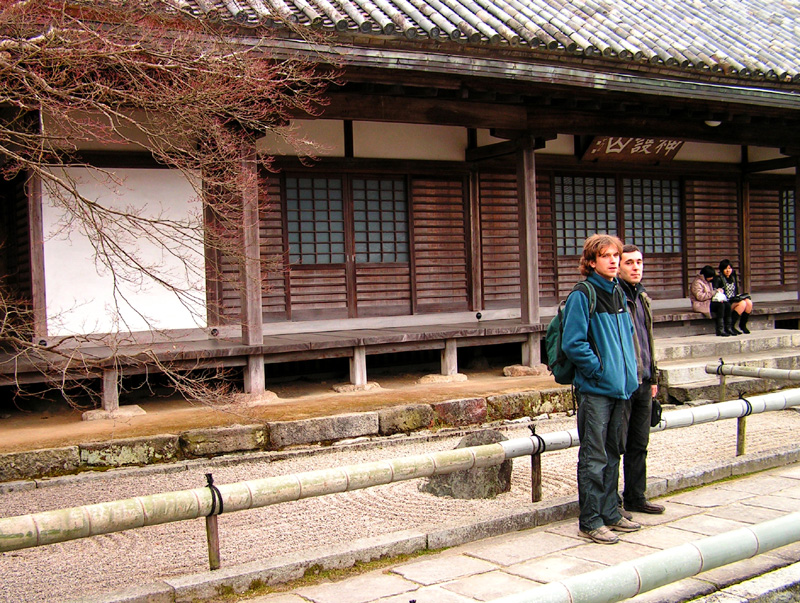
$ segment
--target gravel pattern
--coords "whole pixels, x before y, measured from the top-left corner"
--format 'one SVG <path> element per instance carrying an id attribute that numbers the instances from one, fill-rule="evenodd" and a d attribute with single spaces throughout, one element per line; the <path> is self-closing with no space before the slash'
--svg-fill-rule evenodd
<path id="1" fill-rule="evenodd" d="M 464 521 L 521 511 L 530 505 L 530 459 L 515 458 L 511 491 L 492 500 L 458 500 L 435 497 L 418 491 L 420 479 L 224 515 L 219 518 L 222 564 L 228 567 L 322 545 L 337 544 L 414 527 L 421 530 L 437 528 L 450 521 Z M 2 584 L 0 600 L 7 603 L 50 602 L 153 582 L 170 576 L 205 571 L 208 563 L 204 520 L 198 519 L 0 554 L 2 561 Z M 206 485 L 204 474 L 212 471 L 216 484 L 221 484 L 451 449 L 459 442 L 459 435 L 439 438 L 416 437 L 388 440 L 373 445 L 329 448 L 317 454 L 295 454 L 278 461 L 267 455 L 247 456 L 236 462 L 193 462 L 175 466 L 117 471 L 52 480 L 45 488 L 0 494 L 0 516 L 12 516 Z M 728 420 L 652 434 L 648 468 L 651 477 L 665 476 L 706 463 L 735 456 L 736 421 Z M 757 453 L 799 442 L 800 412 L 791 410 L 749 416 L 747 426 L 747 453 Z M 546 453 L 543 458 L 543 496 L 546 500 L 576 494 L 576 448 Z M 538 434 L 574 428 L 574 418 L 561 415 L 537 422 Z M 525 425 L 512 425 L 502 428 L 508 438 L 529 436 Z"/>

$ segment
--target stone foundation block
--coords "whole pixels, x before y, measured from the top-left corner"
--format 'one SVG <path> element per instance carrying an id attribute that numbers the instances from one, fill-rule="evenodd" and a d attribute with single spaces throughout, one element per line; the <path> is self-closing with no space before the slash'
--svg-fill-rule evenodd
<path id="1" fill-rule="evenodd" d="M 529 391 L 525 392 L 518 392 L 486 397 L 488 419 L 491 421 L 507 419 L 514 419 L 529 416 L 531 416 L 531 408 L 538 408 L 540 404 L 540 393 L 537 391 Z"/>
<path id="2" fill-rule="evenodd" d="M 267 424 L 269 431 L 269 446 L 273 449 L 279 449 L 295 445 L 324 442 L 330 442 L 342 439 L 378 434 L 379 428 L 379 422 L 378 413 L 373 412 L 365 413 L 352 413 L 286 422 L 271 422 Z"/>
<path id="3" fill-rule="evenodd" d="M 532 406 L 530 412 L 531 416 L 548 413 L 565 412 L 573 409 L 573 400 L 570 386 L 550 389 L 540 391 L 538 403 Z"/>
<path id="4" fill-rule="evenodd" d="M 487 419 L 487 403 L 485 398 L 469 398 L 439 402 L 431 405 L 438 421 L 446 425 L 459 426 L 484 423 Z"/>
<path id="5" fill-rule="evenodd" d="M 115 467 L 129 465 L 141 465 L 175 461 L 181 458 L 178 435 L 162 434 L 147 437 L 123 439 L 106 442 L 89 443 L 79 445 L 80 460 L 83 465 L 90 467 Z"/>
<path id="6" fill-rule="evenodd" d="M 79 468 L 81 461 L 78 446 L 67 447 L 14 453 L 0 454 L 0 481 L 8 481 L 58 475 L 74 472 Z"/>
<path id="7" fill-rule="evenodd" d="M 384 436 L 391 435 L 398 433 L 408 433 L 420 429 L 428 428 L 432 426 L 435 416 L 434 412 L 430 405 L 424 404 L 420 404 L 386 408 L 378 411 L 379 427 L 379 433 Z"/>
<path id="8" fill-rule="evenodd" d="M 242 451 L 262 450 L 266 447 L 269 440 L 267 427 L 263 425 L 235 425 L 226 427 L 189 430 L 180 434 L 180 447 L 187 456 L 196 457 L 209 456 Z"/>

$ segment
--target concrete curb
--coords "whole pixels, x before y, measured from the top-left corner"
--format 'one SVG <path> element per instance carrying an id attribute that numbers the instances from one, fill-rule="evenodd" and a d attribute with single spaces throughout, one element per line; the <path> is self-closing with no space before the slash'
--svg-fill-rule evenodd
<path id="1" fill-rule="evenodd" d="M 451 523 L 429 533 L 414 531 L 397 532 L 383 536 L 356 541 L 348 544 L 309 550 L 268 560 L 173 578 L 156 583 L 104 594 L 76 599 L 69 603 L 190 603 L 226 593 L 241 593 L 259 586 L 280 584 L 301 578 L 310 571 L 352 567 L 357 562 L 365 562 L 390 556 L 451 547 L 514 531 L 540 526 L 578 516 L 578 500 L 568 497 L 533 504 L 535 509 L 512 513 L 476 522 Z M 722 479 L 782 466 L 800 461 L 800 446 L 787 446 L 776 450 L 705 465 L 686 475 L 677 474 L 648 483 L 648 497 L 661 496 L 688 488 L 709 484 Z M 774 569 L 789 565 L 791 561 L 775 557 Z M 727 603 L 740 603 L 748 599 L 721 599 Z M 744 580 L 753 576 L 740 576 Z"/>
<path id="2" fill-rule="evenodd" d="M 187 430 L 178 434 L 165 434 L 82 444 L 68 447 L 0 454 L 0 492 L 24 488 L 23 484 L 10 485 L 1 483 L 67 475 L 84 471 L 171 463 L 198 458 L 208 458 L 237 453 L 289 450 L 296 447 L 322 444 L 326 445 L 361 438 L 371 438 L 397 434 L 409 434 L 435 426 L 439 428 L 477 426 L 489 421 L 510 420 L 569 410 L 572 403 L 569 387 L 508 393 L 483 398 L 457 399 L 430 404 L 408 405 L 367 412 L 340 414 L 308 419 Z"/>

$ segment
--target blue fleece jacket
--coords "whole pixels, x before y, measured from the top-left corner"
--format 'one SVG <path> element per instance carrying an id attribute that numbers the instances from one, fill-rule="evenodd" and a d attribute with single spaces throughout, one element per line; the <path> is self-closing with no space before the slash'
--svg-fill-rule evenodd
<path id="1" fill-rule="evenodd" d="M 634 331 L 624 294 L 616 281 L 609 281 L 593 272 L 587 279 L 594 286 L 596 294 L 596 306 L 595 313 L 589 322 L 589 300 L 581 288 L 568 296 L 564 309 L 562 347 L 565 354 L 576 366 L 574 385 L 581 392 L 623 399 L 629 398 L 638 387 L 636 352 L 633 339 Z"/>

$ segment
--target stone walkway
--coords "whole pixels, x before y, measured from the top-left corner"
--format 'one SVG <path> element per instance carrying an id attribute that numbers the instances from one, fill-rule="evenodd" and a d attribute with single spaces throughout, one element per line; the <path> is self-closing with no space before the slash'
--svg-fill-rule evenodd
<path id="1" fill-rule="evenodd" d="M 530 590 L 539 585 L 612 565 L 696 540 L 776 518 L 800 510 L 800 462 L 789 466 L 658 499 L 667 507 L 664 515 L 635 514 L 635 519 L 644 525 L 641 531 L 620 535 L 621 542 L 615 545 L 598 545 L 577 536 L 576 520 L 561 521 L 548 526 L 520 531 L 458 546 L 440 553 L 340 581 L 301 587 L 289 592 L 247 599 L 254 603 L 476 603 Z M 731 565 L 721 567 L 629 599 L 638 603 L 677 602 L 712 593 L 729 585 L 800 561 L 800 546 L 798 542 Z"/>

